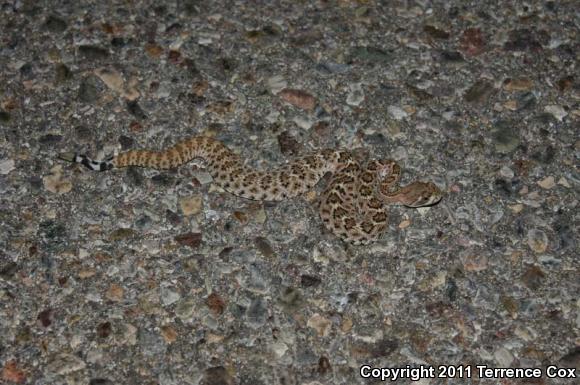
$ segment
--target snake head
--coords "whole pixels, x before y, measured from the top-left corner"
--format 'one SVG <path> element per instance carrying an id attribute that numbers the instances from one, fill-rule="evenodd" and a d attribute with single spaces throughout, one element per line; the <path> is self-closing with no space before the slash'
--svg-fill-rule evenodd
<path id="1" fill-rule="evenodd" d="M 442 199 L 443 195 L 442 191 L 432 182 L 415 182 L 402 188 L 397 192 L 396 197 L 398 202 L 408 207 L 415 208 L 435 205 Z"/>

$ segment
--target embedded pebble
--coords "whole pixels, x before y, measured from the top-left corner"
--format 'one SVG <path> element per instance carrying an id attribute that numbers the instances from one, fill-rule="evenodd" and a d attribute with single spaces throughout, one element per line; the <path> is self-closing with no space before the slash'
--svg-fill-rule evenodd
<path id="1" fill-rule="evenodd" d="M 561 78 L 557 81 L 557 85 L 558 89 L 562 92 L 565 92 L 569 90 L 572 86 L 574 81 L 574 77 L 572 75 L 568 75 Z"/>
<path id="2" fill-rule="evenodd" d="M 407 219 L 402 221 L 398 224 L 399 229 L 404 229 L 410 226 L 411 225 L 411 221 Z"/>
<path id="3" fill-rule="evenodd" d="M 325 75 L 329 74 L 338 73 L 345 73 L 349 71 L 351 67 L 351 66 L 344 64 L 337 63 L 331 62 L 322 62 L 324 63 L 319 63 L 316 67 L 317 71 Z"/>
<path id="4" fill-rule="evenodd" d="M 403 109 L 402 108 L 397 106 L 392 105 L 387 107 L 387 111 L 391 117 L 395 119 L 396 120 L 402 120 L 408 117 L 408 113 Z"/>
<path id="5" fill-rule="evenodd" d="M 356 46 L 351 51 L 351 57 L 354 59 L 370 63 L 377 63 L 382 64 L 390 61 L 391 55 L 387 52 L 381 48 L 370 46 Z"/>
<path id="6" fill-rule="evenodd" d="M 72 354 L 62 353 L 54 356 L 46 366 L 46 372 L 59 375 L 66 375 L 85 368 L 86 366 L 85 362 L 75 355 Z"/>
<path id="7" fill-rule="evenodd" d="M 190 233 L 181 234 L 174 237 L 175 241 L 182 246 L 186 246 L 191 248 L 195 248 L 199 247 L 202 241 L 202 235 L 201 233 L 197 233 L 189 232 Z"/>
<path id="8" fill-rule="evenodd" d="M 6 175 L 15 169 L 15 161 L 12 159 L 4 159 L 0 161 L 0 174 L 5 175 Z"/>
<path id="9" fill-rule="evenodd" d="M 70 192 L 72 189 L 72 182 L 68 179 L 64 178 L 62 174 L 62 167 L 59 165 L 52 168 L 50 174 L 42 178 L 43 182 L 44 188 L 49 191 L 56 194 L 64 194 Z"/>
<path id="10" fill-rule="evenodd" d="M 175 308 L 175 312 L 178 317 L 183 321 L 191 320 L 196 310 L 195 301 L 191 298 L 184 298 L 176 304 Z"/>
<path id="11" fill-rule="evenodd" d="M 10 122 L 11 118 L 10 114 L 8 112 L 0 110 L 0 123 L 6 123 Z"/>
<path id="12" fill-rule="evenodd" d="M 533 81 L 527 78 L 517 78 L 515 79 L 506 79 L 506 81 L 504 81 L 504 89 L 511 92 L 518 91 L 527 91 L 531 89 L 533 85 Z"/>
<path id="13" fill-rule="evenodd" d="M 276 75 L 268 79 L 267 83 L 271 93 L 273 94 L 277 94 L 287 87 L 287 82 L 284 78 L 284 77 L 280 75 Z"/>
<path id="14" fill-rule="evenodd" d="M 54 70 L 55 74 L 54 75 L 54 79 L 55 83 L 60 84 L 72 79 L 73 75 L 70 69 L 65 65 L 61 63 L 60 63 L 58 64 L 57 64 Z"/>
<path id="15" fill-rule="evenodd" d="M 46 20 L 44 24 L 45 27 L 51 32 L 56 33 L 60 33 L 65 31 L 67 27 L 67 24 L 65 20 L 54 15 L 50 15 Z"/>
<path id="16" fill-rule="evenodd" d="M 536 266 L 529 266 L 522 276 L 522 282 L 528 287 L 533 290 L 539 289 L 544 281 L 546 276 L 544 272 L 540 268 Z"/>
<path id="17" fill-rule="evenodd" d="M 2 369 L 1 374 L 1 378 L 6 381 L 18 384 L 22 384 L 26 382 L 26 372 L 20 368 L 18 363 L 14 360 L 9 360 L 11 361 L 6 361 Z"/>
<path id="18" fill-rule="evenodd" d="M 546 251 L 548 246 L 548 238 L 544 231 L 537 229 L 530 229 L 527 234 L 527 241 L 528 245 L 534 252 L 538 253 L 542 253 Z"/>
<path id="19" fill-rule="evenodd" d="M 124 80 L 119 72 L 111 69 L 101 68 L 94 71 L 95 75 L 99 77 L 105 84 L 108 88 L 118 93 L 122 93 L 124 89 Z"/>
<path id="20" fill-rule="evenodd" d="M 103 60 L 109 57 L 109 53 L 107 49 L 98 46 L 90 45 L 81 45 L 78 47 L 78 51 L 81 57 L 84 59 L 92 61 L 98 61 Z"/>
<path id="21" fill-rule="evenodd" d="M 288 131 L 284 131 L 278 135 L 278 142 L 281 152 L 286 155 L 294 156 L 298 155 L 301 149 L 301 144 L 297 141 L 295 137 L 291 135 Z"/>
<path id="22" fill-rule="evenodd" d="M 508 40 L 504 44 L 504 50 L 509 51 L 513 51 L 518 52 L 525 51 L 529 50 L 530 51 L 541 49 L 541 45 L 537 39 L 536 35 L 531 29 L 514 29 L 509 32 L 508 36 Z"/>
<path id="23" fill-rule="evenodd" d="M 501 120 L 496 123 L 495 128 L 493 132 L 493 137 L 495 144 L 495 148 L 497 152 L 504 153 L 509 153 L 514 151 L 518 146 L 520 142 L 519 135 L 515 132 L 513 123 L 505 120 Z"/>
<path id="24" fill-rule="evenodd" d="M 465 101 L 472 103 L 482 103 L 486 101 L 491 95 L 494 90 L 493 85 L 489 81 L 485 80 L 479 80 L 473 84 L 467 91 L 464 96 Z"/>
<path id="25" fill-rule="evenodd" d="M 513 213 L 519 213 L 523 210 L 524 206 L 523 205 L 518 203 L 518 204 L 508 206 L 510 210 L 512 210 Z"/>
<path id="26" fill-rule="evenodd" d="M 128 99 L 126 104 L 127 110 L 128 112 L 136 118 L 140 120 L 143 120 L 147 118 L 147 116 L 137 101 L 132 99 Z"/>
<path id="27" fill-rule="evenodd" d="M 281 341 L 273 342 L 270 346 L 270 348 L 275 355 L 278 359 L 282 357 L 287 352 L 288 348 L 288 347 L 285 343 Z"/>
<path id="28" fill-rule="evenodd" d="M 143 355 L 151 357 L 161 354 L 164 354 L 166 347 L 162 336 L 158 333 L 151 330 L 141 329 L 138 334 L 137 338 L 140 349 Z"/>
<path id="29" fill-rule="evenodd" d="M 498 365 L 496 366 L 504 368 L 510 367 L 515 358 L 514 357 L 512 353 L 508 350 L 502 347 L 497 349 L 494 352 L 494 358 Z"/>
<path id="30" fill-rule="evenodd" d="M 214 292 L 207 297 L 206 303 L 208 307 L 214 315 L 214 316 L 218 316 L 222 314 L 225 308 L 225 302 L 223 298 L 218 294 Z"/>
<path id="31" fill-rule="evenodd" d="M 198 182 L 202 185 L 210 184 L 213 180 L 210 173 L 206 172 L 208 171 L 198 170 L 200 171 L 195 171 L 194 170 L 193 175 Z"/>
<path id="32" fill-rule="evenodd" d="M 468 56 L 475 56 L 479 55 L 484 52 L 485 48 L 486 42 L 483 32 L 478 28 L 467 28 L 462 34 L 460 40 L 460 46 L 462 51 Z"/>
<path id="33" fill-rule="evenodd" d="M 446 31 L 437 26 L 433 25 L 425 25 L 423 29 L 424 31 L 432 37 L 438 39 L 448 39 L 450 35 L 449 32 Z"/>
<path id="34" fill-rule="evenodd" d="M 307 325 L 315 330 L 321 338 L 322 337 L 326 336 L 330 333 L 331 324 L 330 320 L 317 313 L 308 319 Z"/>
<path id="35" fill-rule="evenodd" d="M 550 176 L 549 176 L 537 182 L 538 185 L 544 189 L 550 189 L 554 187 L 556 185 L 554 177 Z"/>
<path id="36" fill-rule="evenodd" d="M 117 284 L 112 284 L 108 289 L 105 295 L 107 299 L 108 299 L 112 301 L 118 302 L 122 301 L 124 294 L 124 290 L 122 287 Z M 83 278 L 89 278 L 94 275 L 92 274 L 89 270 L 87 275 L 87 273 L 83 274 Z"/>
<path id="37" fill-rule="evenodd" d="M 510 179 L 512 179 L 515 175 L 514 171 L 505 165 L 501 167 L 500 171 L 500 175 L 505 178 Z"/>
<path id="38" fill-rule="evenodd" d="M 167 287 L 163 287 L 161 288 L 160 297 L 161 301 L 164 306 L 168 306 L 180 300 L 181 296 L 178 292 Z"/>
<path id="39" fill-rule="evenodd" d="M 93 77 L 89 77 L 82 80 L 79 87 L 78 92 L 78 99 L 83 102 L 88 104 L 92 104 L 96 102 L 99 96 L 100 89 L 96 83 L 96 79 Z"/>
<path id="40" fill-rule="evenodd" d="M 203 197 L 200 195 L 193 196 L 183 197 L 179 199 L 179 203 L 182 213 L 186 216 L 190 216 L 195 215 L 201 212 L 203 204 Z"/>
<path id="41" fill-rule="evenodd" d="M 130 228 L 119 228 L 114 230 L 114 231 L 110 233 L 109 238 L 112 241 L 118 241 L 126 239 L 131 238 L 137 235 L 136 231 Z"/>
<path id="42" fill-rule="evenodd" d="M 290 287 L 285 289 L 279 299 L 281 304 L 285 310 L 287 312 L 291 314 L 299 311 L 300 307 L 304 305 L 304 300 L 300 290 Z"/>
<path id="43" fill-rule="evenodd" d="M 358 106 L 363 102 L 365 97 L 364 94 L 362 87 L 360 83 L 355 83 L 350 85 L 349 86 L 350 92 L 348 93 L 346 101 L 347 104 L 353 106 Z"/>
<path id="44" fill-rule="evenodd" d="M 463 266 L 466 271 L 475 272 L 486 270 L 488 267 L 488 258 L 484 255 L 480 255 L 468 253 L 460 259 L 462 259 Z"/>
<path id="45" fill-rule="evenodd" d="M 567 353 L 560 358 L 559 362 L 562 367 L 571 368 L 575 368 L 580 371 L 580 348 L 576 346 L 568 351 Z"/>
<path id="46" fill-rule="evenodd" d="M 268 314 L 268 310 L 264 301 L 261 297 L 253 299 L 246 313 L 246 316 L 248 324 L 251 328 L 258 328 L 264 325 Z"/>
<path id="47" fill-rule="evenodd" d="M 205 370 L 203 377 L 199 385 L 235 385 L 235 380 L 233 376 L 229 373 L 227 369 L 222 366 L 217 366 L 215 367 L 211 367 Z"/>
<path id="48" fill-rule="evenodd" d="M 276 257 L 276 254 L 272 247 L 266 238 L 262 237 L 259 237 L 255 238 L 255 244 L 257 248 L 262 254 L 265 258 L 271 259 Z"/>
<path id="49" fill-rule="evenodd" d="M 561 177 L 558 181 L 557 183 L 560 185 L 565 186 L 563 187 L 571 188 L 571 186 L 567 180 L 563 177 Z"/>
<path id="50" fill-rule="evenodd" d="M 518 95 L 517 94 L 516 101 L 516 108 L 519 112 L 520 111 L 533 108 L 536 104 L 537 103 L 537 99 L 536 95 L 532 92 L 525 92 Z"/>
<path id="51" fill-rule="evenodd" d="M 568 113 L 562 106 L 556 105 L 549 105 L 544 107 L 544 111 L 554 116 L 558 121 L 562 121 L 568 114 Z"/>
<path id="52" fill-rule="evenodd" d="M 295 116 L 292 121 L 299 127 L 305 130 L 309 130 L 313 125 L 314 123 L 315 122 L 307 117 L 299 116 Z"/>
<path id="53" fill-rule="evenodd" d="M 304 274 L 301 277 L 301 286 L 304 287 L 312 287 L 317 286 L 321 283 L 321 279 L 318 277 L 310 275 Z"/>
<path id="54" fill-rule="evenodd" d="M 62 136 L 60 135 L 51 134 L 47 134 L 42 136 L 39 138 L 39 144 L 44 147 L 54 146 L 63 140 Z"/>
<path id="55" fill-rule="evenodd" d="M 316 103 L 316 99 L 312 95 L 305 91 L 297 89 L 291 89 L 285 88 L 277 94 L 280 98 L 290 104 L 305 110 L 314 110 Z"/>

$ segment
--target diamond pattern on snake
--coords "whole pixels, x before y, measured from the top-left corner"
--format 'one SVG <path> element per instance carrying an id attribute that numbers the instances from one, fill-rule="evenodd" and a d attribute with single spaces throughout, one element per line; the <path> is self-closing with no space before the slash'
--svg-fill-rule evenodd
<path id="1" fill-rule="evenodd" d="M 319 214 L 326 228 L 345 241 L 357 245 L 375 242 L 385 230 L 388 223 L 387 206 L 395 204 L 401 204 L 412 208 L 434 205 L 442 199 L 442 193 L 434 183 L 416 181 L 405 186 L 399 186 L 401 167 L 391 159 L 372 160 L 360 165 L 347 150 L 324 149 L 296 159 L 271 170 L 258 170 L 246 166 L 241 158 L 218 140 L 203 136 L 194 136 L 182 140 L 172 147 L 160 151 L 142 150 L 130 150 L 111 157 L 103 161 L 96 161 L 83 154 L 73 153 L 62 153 L 59 157 L 64 160 L 81 164 L 92 170 L 103 171 L 131 166 L 159 169 L 175 168 L 197 158 L 202 158 L 208 171 L 213 178 L 213 182 L 233 195 L 247 199 L 261 201 L 279 201 L 294 198 L 312 189 L 326 173 L 332 173 L 331 180 L 321 195 L 319 203 Z"/>

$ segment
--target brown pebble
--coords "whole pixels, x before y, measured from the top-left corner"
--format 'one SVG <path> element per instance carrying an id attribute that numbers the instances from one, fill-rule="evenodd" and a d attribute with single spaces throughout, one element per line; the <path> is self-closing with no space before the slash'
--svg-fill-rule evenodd
<path id="1" fill-rule="evenodd" d="M 234 211 L 233 214 L 234 218 L 243 224 L 247 223 L 248 219 L 248 215 L 244 212 L 240 211 Z"/>
<path id="2" fill-rule="evenodd" d="M 302 90 L 294 89 L 283 89 L 278 95 L 280 98 L 288 103 L 300 108 L 311 111 L 315 108 L 316 104 L 316 99 L 310 94 Z"/>
<path id="3" fill-rule="evenodd" d="M 133 237 L 137 234 L 135 231 L 129 228 L 118 228 L 111 233 L 109 237 L 110 242 L 111 241 L 118 241 Z"/>
<path id="4" fill-rule="evenodd" d="M 527 78 L 519 78 L 515 79 L 507 79 L 505 80 L 503 85 L 504 89 L 511 92 L 516 91 L 525 91 L 530 90 L 533 86 L 533 81 Z"/>
<path id="5" fill-rule="evenodd" d="M 161 334 L 164 339 L 166 343 L 170 344 L 176 341 L 178 336 L 178 334 L 175 330 L 175 329 L 168 325 L 166 325 L 161 327 Z"/>
<path id="6" fill-rule="evenodd" d="M 129 130 L 132 132 L 138 132 L 142 130 L 143 128 L 143 126 L 137 121 L 132 121 L 129 126 Z"/>
<path id="7" fill-rule="evenodd" d="M 120 286 L 116 284 L 112 284 L 109 288 L 106 293 L 106 298 L 112 301 L 118 302 L 122 300 L 124 295 L 124 289 Z"/>
<path id="8" fill-rule="evenodd" d="M 51 309 L 47 309 L 40 312 L 37 317 L 38 320 L 43 327 L 47 327 L 51 325 L 52 323 L 52 311 Z"/>
<path id="9" fill-rule="evenodd" d="M 536 290 L 540 287 L 544 280 L 545 274 L 539 267 L 535 266 L 530 266 L 522 276 L 522 280 L 524 284 L 532 290 Z"/>
<path id="10" fill-rule="evenodd" d="M 168 54 L 168 60 L 173 64 L 177 64 L 180 62 L 181 58 L 181 54 L 180 52 L 175 50 L 171 50 Z"/>
<path id="11" fill-rule="evenodd" d="M 221 296 L 214 292 L 210 294 L 206 300 L 206 304 L 214 316 L 218 316 L 222 314 L 225 308 L 225 302 Z"/>
<path id="12" fill-rule="evenodd" d="M 145 47 L 146 52 L 152 57 L 156 58 L 160 57 L 161 53 L 163 52 L 163 48 L 160 46 L 154 43 L 147 43 Z"/>
<path id="13" fill-rule="evenodd" d="M 174 238 L 177 243 L 182 246 L 187 246 L 191 248 L 196 248 L 200 246 L 202 239 L 202 234 L 200 233 L 194 233 L 190 232 L 183 234 L 179 235 Z"/>
<path id="14" fill-rule="evenodd" d="M 207 80 L 202 80 L 195 82 L 192 86 L 192 90 L 196 96 L 201 97 L 203 96 L 209 87 L 209 84 Z"/>
<path id="15" fill-rule="evenodd" d="M 206 369 L 202 380 L 200 385 L 233 385 L 235 382 L 232 376 L 225 367 L 221 366 L 217 366 Z"/>
<path id="16" fill-rule="evenodd" d="M 101 338 L 106 338 L 110 335 L 112 331 L 112 327 L 110 322 L 106 321 L 99 324 L 96 329 L 97 336 Z"/>
<path id="17" fill-rule="evenodd" d="M 460 39 L 460 44 L 461 50 L 465 55 L 470 56 L 476 56 L 480 54 L 484 51 L 485 45 L 485 39 L 483 34 L 479 28 L 467 28 L 463 33 Z"/>
<path id="18" fill-rule="evenodd" d="M 558 88 L 560 92 L 564 92 L 570 90 L 573 85 L 574 79 L 575 78 L 571 75 L 560 78 L 556 83 Z"/>
<path id="19" fill-rule="evenodd" d="M 321 374 L 325 374 L 331 371 L 332 369 L 330 362 L 328 358 L 324 356 L 321 356 L 318 362 L 318 367 L 317 371 Z"/>
<path id="20" fill-rule="evenodd" d="M 22 384 L 26 382 L 26 375 L 24 371 L 18 367 L 16 361 L 12 360 L 11 361 L 7 361 L 2 369 L 1 376 L 0 378 L 6 381 L 9 383 Z"/>

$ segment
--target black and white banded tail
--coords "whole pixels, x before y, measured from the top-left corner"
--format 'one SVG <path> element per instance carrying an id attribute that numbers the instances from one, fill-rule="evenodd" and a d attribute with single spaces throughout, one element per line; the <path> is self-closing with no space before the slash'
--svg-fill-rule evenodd
<path id="1" fill-rule="evenodd" d="M 113 156 L 111 156 L 106 159 L 102 161 L 96 161 L 83 154 L 73 153 L 59 153 L 59 158 L 66 161 L 75 163 L 79 163 L 91 170 L 98 171 L 105 171 L 110 170 L 114 168 L 113 160 Z"/>

